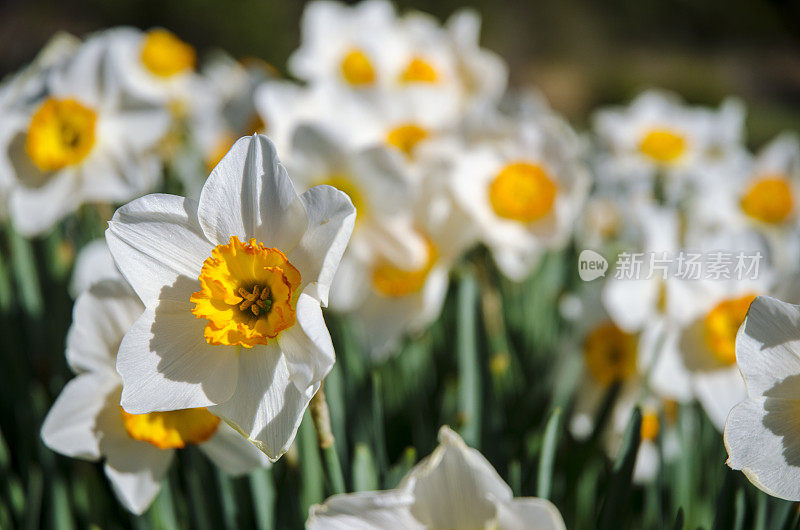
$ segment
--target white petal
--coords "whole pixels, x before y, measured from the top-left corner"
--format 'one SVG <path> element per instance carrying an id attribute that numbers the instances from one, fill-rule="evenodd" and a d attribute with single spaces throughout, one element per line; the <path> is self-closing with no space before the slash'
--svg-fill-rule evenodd
<path id="1" fill-rule="evenodd" d="M 747 390 L 744 382 L 737 368 L 734 366 L 727 369 L 711 371 L 697 374 L 693 379 L 694 386 L 696 395 L 713 425 L 721 432 L 724 428 L 725 422 L 732 408 L 742 401 L 747 398 Z"/>
<path id="2" fill-rule="evenodd" d="M 321 301 L 322 305 L 326 307 L 330 286 L 353 230 L 356 215 L 356 211 L 347 195 L 331 186 L 322 185 L 313 187 L 300 196 L 308 216 L 308 227 L 300 242 L 287 256 L 292 264 L 300 271 L 304 287 L 309 284 L 313 289 L 303 289 L 310 295 Z"/>
<path id="3" fill-rule="evenodd" d="M 800 307 L 765 296 L 759 296 L 752 302 L 747 316 L 737 335 L 736 350 L 737 362 L 747 384 L 748 393 L 752 397 L 763 395 L 800 399 L 800 388 L 780 384 L 785 380 L 800 373 Z"/>
<path id="4" fill-rule="evenodd" d="M 602 299 L 604 307 L 617 325 L 626 332 L 637 332 L 652 316 L 658 299 L 659 285 L 658 281 L 652 280 L 621 280 L 611 279 L 606 285 L 602 293 Z"/>
<path id="5" fill-rule="evenodd" d="M 78 178 L 74 169 L 67 169 L 54 173 L 42 187 L 29 187 L 22 185 L 12 188 L 9 200 L 9 208 L 15 229 L 25 236 L 33 236 L 38 235 L 48 230 L 64 217 L 77 209 L 80 203 Z"/>
<path id="6" fill-rule="evenodd" d="M 345 252 L 332 282 L 329 294 L 329 310 L 339 312 L 349 312 L 355 310 L 361 305 L 368 294 L 369 287 L 365 279 L 368 273 L 365 269 L 364 263 L 350 252 Z"/>
<path id="7" fill-rule="evenodd" d="M 187 199 L 167 194 L 151 194 L 131 202 L 116 211 L 106 231 L 106 239 L 117 266 L 147 307 L 153 307 L 165 288 L 173 287 L 180 278 L 197 281 L 204 261 L 211 255 L 212 245 L 205 238 L 196 217 L 197 204 Z"/>
<path id="8" fill-rule="evenodd" d="M 309 517 L 306 524 L 307 530 L 421 530 L 427 527 L 415 519 L 410 512 L 410 506 L 413 501 L 413 495 L 399 491 L 394 490 L 383 492 L 364 492 L 336 495 L 327 499 L 324 504 L 312 506 L 309 511 Z"/>
<path id="9" fill-rule="evenodd" d="M 117 352 L 123 337 L 144 310 L 143 303 L 122 278 L 118 280 L 107 280 L 94 284 L 90 289 L 79 296 L 73 309 L 73 322 L 69 329 L 66 340 L 66 357 L 71 368 L 77 372 L 103 370 L 114 372 Z"/>
<path id="10" fill-rule="evenodd" d="M 130 511 L 139 515 L 146 510 L 160 490 L 161 482 L 168 470 L 174 454 L 173 450 L 160 449 L 147 442 L 133 439 L 128 434 L 124 426 L 119 406 L 119 390 L 108 396 L 105 407 L 98 418 L 98 430 L 101 436 L 100 449 L 106 461 L 104 468 L 115 493 L 123 505 Z"/>
<path id="11" fill-rule="evenodd" d="M 329 332 L 323 317 L 319 301 L 304 292 L 299 297 L 296 308 L 296 324 L 279 334 L 278 341 L 290 373 L 290 379 L 301 392 L 313 384 L 319 384 L 332 368 L 335 361 L 335 355 Z"/>
<path id="12" fill-rule="evenodd" d="M 414 494 L 415 502 L 411 511 L 417 519 L 434 528 L 471 528 L 480 527 L 495 517 L 496 511 L 492 500 L 503 501 L 512 499 L 512 491 L 487 460 L 477 451 L 468 447 L 458 435 L 447 427 L 442 427 L 439 433 L 440 444 L 434 452 L 414 467 L 404 481 Z"/>
<path id="13" fill-rule="evenodd" d="M 277 156 L 273 143 L 264 135 L 240 138 L 210 174 L 202 190 L 198 212 L 200 222 L 208 239 L 217 244 L 227 244 L 231 236 L 236 236 L 243 241 L 255 238 L 266 246 L 287 250 L 296 245 L 306 228 L 305 213 L 286 171 Z"/>
<path id="14" fill-rule="evenodd" d="M 239 475 L 247 473 L 257 468 L 269 466 L 270 462 L 265 455 L 238 433 L 222 421 L 213 437 L 198 447 L 225 473 L 232 475 Z"/>
<path id="15" fill-rule="evenodd" d="M 276 344 L 263 347 L 256 346 L 250 349 L 240 349 L 239 358 L 239 374 L 236 390 L 231 398 L 222 404 L 209 408 L 211 412 L 223 418 L 227 423 L 260 449 L 273 461 L 277 460 L 291 445 L 309 402 L 320 385 L 315 385 L 304 392 L 299 391 L 289 379 L 289 372 L 282 354 Z"/>
<path id="16" fill-rule="evenodd" d="M 548 500 L 536 498 L 518 498 L 511 500 L 497 503 L 497 514 L 498 530 L 566 530 L 566 526 L 558 509 Z"/>
<path id="17" fill-rule="evenodd" d="M 800 501 L 800 417 L 797 413 L 800 408 L 800 400 L 762 398 L 758 400 L 747 399 L 732 410 L 727 422 L 724 435 L 725 444 L 729 457 L 727 463 L 732 469 L 741 469 L 752 483 L 770 495 L 793 501 Z"/>
<path id="18" fill-rule="evenodd" d="M 156 310 L 147 309 L 126 334 L 120 346 L 117 361 L 117 369 L 123 380 L 122 406 L 130 413 L 135 414 L 198 407 L 205 407 L 226 401 L 233 393 L 237 383 L 237 351 L 235 347 L 214 346 L 207 344 L 203 332 L 206 322 L 190 313 L 188 297 L 185 302 L 161 302 Z"/>
<path id="19" fill-rule="evenodd" d="M 117 268 L 109 251 L 104 238 L 93 240 L 82 248 L 76 258 L 69 287 L 70 296 L 77 298 L 79 294 L 88 289 L 93 283 L 105 279 L 122 278 L 121 274 Z"/>
<path id="20" fill-rule="evenodd" d="M 96 420 L 104 406 L 107 395 L 119 386 L 119 379 L 113 374 L 107 373 L 88 373 L 80 375 L 68 382 L 48 413 L 41 430 L 42 439 L 49 448 L 66 456 L 88 460 L 99 460 L 100 450 L 95 430 Z"/>

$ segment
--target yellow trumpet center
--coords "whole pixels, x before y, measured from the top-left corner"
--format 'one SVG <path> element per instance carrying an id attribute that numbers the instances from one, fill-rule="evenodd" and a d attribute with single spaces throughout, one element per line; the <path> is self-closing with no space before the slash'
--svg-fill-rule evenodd
<path id="1" fill-rule="evenodd" d="M 235 236 L 231 236 L 229 244 L 216 246 L 204 263 L 199 278 L 202 288 L 191 296 L 190 300 L 194 305 L 192 312 L 196 317 L 208 320 L 204 333 L 205 340 L 212 345 L 239 345 L 247 348 L 260 344 L 264 344 L 295 323 L 295 308 L 301 280 L 301 275 L 280 250 L 265 247 L 252 238 L 246 245 Z"/>
<path id="2" fill-rule="evenodd" d="M 543 218 L 551 212 L 557 192 L 557 186 L 544 169 L 537 165 L 525 162 L 516 162 L 508 165 L 495 177 L 489 187 L 489 199 L 494 212 L 500 217 L 526 223 L 532 222 Z"/>
<path id="3" fill-rule="evenodd" d="M 584 353 L 588 371 L 598 383 L 605 385 L 625 380 L 631 377 L 636 371 L 637 353 L 637 339 L 635 335 L 625 333 L 612 323 L 608 323 L 599 326 L 592 330 L 587 336 L 584 343 Z"/>
<path id="4" fill-rule="evenodd" d="M 163 412 L 155 412 L 144 414 L 129 414 L 120 407 L 123 423 L 129 436 L 134 439 L 148 442 L 161 449 L 171 449 L 182 448 L 189 444 L 198 444 L 208 440 L 216 433 L 221 419 L 212 414 L 205 408 L 196 408 Z"/>
<path id="5" fill-rule="evenodd" d="M 438 257 L 437 249 L 429 239 L 425 237 L 427 259 L 421 268 L 408 270 L 401 268 L 388 261 L 379 261 L 372 270 L 372 281 L 374 289 L 381 295 L 389 297 L 401 297 L 416 293 L 422 289 L 429 274 L 435 264 Z"/>
<path id="6" fill-rule="evenodd" d="M 357 49 L 351 49 L 344 57 L 341 64 L 341 71 L 342 75 L 347 82 L 354 86 L 364 86 L 374 84 L 376 77 L 375 71 L 369 58 L 364 51 Z"/>
<path id="7" fill-rule="evenodd" d="M 179 39 L 172 33 L 164 29 L 155 29 L 147 32 L 141 50 L 141 60 L 143 65 L 153 74 L 159 77 L 168 78 L 194 68 L 196 63 L 196 54 L 193 47 Z"/>
<path id="8" fill-rule="evenodd" d="M 391 130 L 387 135 L 387 143 L 403 152 L 408 156 L 411 156 L 416 146 L 422 141 L 428 137 L 428 131 L 416 124 L 409 123 L 401 125 Z"/>
<path id="9" fill-rule="evenodd" d="M 25 146 L 26 152 L 33 163 L 43 172 L 54 171 L 82 162 L 92 150 L 96 140 L 95 136 L 97 117 L 95 112 L 74 99 L 60 99 L 50 98 L 44 101 L 32 117 L 27 134 Z"/>
<path id="10" fill-rule="evenodd" d="M 649 131 L 643 136 L 639 144 L 640 152 L 660 164 L 668 164 L 676 162 L 684 155 L 687 148 L 687 143 L 685 137 L 671 130 L 664 128 L 657 128 Z"/>
<path id="11" fill-rule="evenodd" d="M 414 57 L 408 64 L 400 76 L 400 81 L 404 83 L 434 83 L 438 81 L 438 75 L 436 70 L 431 64 L 420 57 Z"/>
<path id="12" fill-rule="evenodd" d="M 660 422 L 657 411 L 647 411 L 643 413 L 640 431 L 640 439 L 648 441 L 655 441 L 658 436 L 660 429 Z"/>
<path id="13" fill-rule="evenodd" d="M 736 363 L 735 346 L 737 333 L 746 316 L 749 307 L 756 295 L 747 295 L 739 298 L 726 300 L 718 304 L 705 316 L 704 323 L 705 340 L 708 347 L 719 361 L 728 365 L 732 365 Z"/>
<path id="14" fill-rule="evenodd" d="M 350 198 L 357 212 L 357 217 L 356 222 L 364 217 L 367 212 L 367 204 L 360 188 L 351 178 L 343 174 L 331 174 L 317 185 L 329 185 L 347 194 Z"/>
<path id="15" fill-rule="evenodd" d="M 794 206 L 794 199 L 790 184 L 781 174 L 776 176 L 766 176 L 753 183 L 741 199 L 741 207 L 745 214 L 764 223 L 777 224 L 784 222 L 792 213 Z"/>

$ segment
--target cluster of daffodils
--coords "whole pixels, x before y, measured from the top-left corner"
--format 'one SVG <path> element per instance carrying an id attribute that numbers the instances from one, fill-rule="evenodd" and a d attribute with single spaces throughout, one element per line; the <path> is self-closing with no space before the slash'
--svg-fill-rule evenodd
<path id="1" fill-rule="evenodd" d="M 634 478 L 645 483 L 656 476 L 661 458 L 673 459 L 678 451 L 674 429 L 677 405 L 698 401 L 715 427 L 721 432 L 732 409 L 748 395 L 747 374 L 741 362 L 737 366 L 737 334 L 752 302 L 762 295 L 775 295 L 798 301 L 794 287 L 798 273 L 797 244 L 799 233 L 796 190 L 800 177 L 800 141 L 794 134 L 781 134 L 754 156 L 742 145 L 744 112 L 740 104 L 730 99 L 717 110 L 687 106 L 673 95 L 652 90 L 637 97 L 629 106 L 599 111 L 595 117 L 595 133 L 590 158 L 595 175 L 595 189 L 584 209 L 575 231 L 579 246 L 598 250 L 611 261 L 606 280 L 585 285 L 562 303 L 563 314 L 576 323 L 585 360 L 585 383 L 579 388 L 571 428 L 575 436 L 584 437 L 593 432 L 593 420 L 605 394 L 617 387 L 619 392 L 607 437 L 609 453 L 616 450 L 632 408 L 638 403 L 644 412 L 639 452 Z"/>
<path id="2" fill-rule="evenodd" d="M 592 131 L 579 136 L 537 93 L 508 91 L 506 63 L 479 44 L 480 18 L 470 10 L 456 11 L 444 25 L 424 13 L 398 13 L 387 0 L 365 0 L 355 5 L 312 1 L 303 14 L 299 46 L 286 63 L 293 80 L 280 79 L 275 68 L 255 60 L 237 61 L 219 51 L 200 62 L 195 48 L 165 29 L 114 28 L 81 40 L 59 34 L 29 66 L 0 83 L 0 214 L 21 234 L 33 237 L 57 228 L 64 219 L 96 204 L 117 206 L 104 238 L 87 246 L 77 259 L 70 293 L 77 298 L 65 354 L 76 377 L 66 385 L 41 429 L 46 445 L 67 456 L 105 462 L 105 472 L 124 506 L 140 514 L 154 498 L 176 450 L 195 443 L 227 473 L 240 474 L 278 460 L 290 447 L 306 410 L 336 360 L 322 308 L 349 320 L 371 364 L 398 354 L 404 341 L 425 329 L 441 315 L 454 268 L 492 267 L 513 284 L 530 278 L 546 254 L 589 247 L 617 265 L 617 256 L 644 256 L 635 274 L 609 274 L 563 295 L 560 307 L 573 332 L 563 351 L 581 350 L 583 380 L 576 390 L 569 426 L 576 439 L 596 434 L 595 418 L 608 395 L 617 396 L 603 438 L 613 457 L 634 406 L 644 411 L 634 480 L 651 481 L 663 460 L 679 456 L 673 427 L 678 406 L 697 400 L 726 439 L 731 464 L 773 495 L 800 500 L 800 462 L 794 461 L 800 366 L 800 309 L 767 296 L 800 302 L 795 282 L 800 274 L 800 140 L 785 132 L 754 155 L 744 146 L 744 108 L 733 99 L 714 109 L 691 107 L 671 94 L 648 90 L 627 106 L 598 111 Z M 309 528 L 564 528 L 558 509 L 542 499 L 516 498 L 487 461 L 447 428 L 441 429 L 439 447 L 391 491 L 336 496 L 310 510 Z M 758 269 L 747 277 L 689 277 L 673 267 L 655 269 L 656 260 L 699 253 L 704 263 L 721 250 L 759 256 Z M 168 187 L 184 189 L 183 196 L 153 193 Z"/>

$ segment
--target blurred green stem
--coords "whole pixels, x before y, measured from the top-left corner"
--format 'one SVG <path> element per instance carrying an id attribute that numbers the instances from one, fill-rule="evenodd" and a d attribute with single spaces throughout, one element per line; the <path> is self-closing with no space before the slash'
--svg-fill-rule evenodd
<path id="1" fill-rule="evenodd" d="M 561 418 L 562 413 L 560 408 L 556 408 L 551 413 L 545 429 L 543 446 L 541 452 L 539 463 L 537 482 L 537 496 L 541 498 L 549 499 L 551 490 L 553 470 L 556 449 L 558 444 L 558 435 L 560 430 Z"/>
<path id="2" fill-rule="evenodd" d="M 479 449 L 482 414 L 482 389 L 479 365 L 479 354 L 477 344 L 476 299 L 478 291 L 473 272 L 468 268 L 462 273 L 457 296 L 458 311 L 457 316 L 458 322 L 456 340 L 459 380 L 459 418 L 461 425 L 460 432 L 465 442 L 472 447 Z"/>
<path id="3" fill-rule="evenodd" d="M 317 435 L 318 443 L 323 454 L 324 468 L 331 487 L 334 494 L 345 493 L 345 488 L 343 472 L 334 444 L 335 439 L 331 427 L 330 414 L 324 391 L 324 382 L 311 400 L 309 408 Z"/>

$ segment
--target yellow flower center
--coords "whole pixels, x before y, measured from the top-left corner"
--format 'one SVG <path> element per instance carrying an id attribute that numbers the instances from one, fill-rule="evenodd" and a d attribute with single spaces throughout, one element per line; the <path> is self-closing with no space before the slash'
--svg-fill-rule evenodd
<path id="1" fill-rule="evenodd" d="M 97 116 L 95 112 L 74 99 L 62 99 L 48 98 L 41 105 L 32 117 L 27 134 L 25 146 L 26 152 L 33 163 L 43 172 L 54 171 L 82 162 L 94 147 Z"/>
<path id="2" fill-rule="evenodd" d="M 391 130 L 387 135 L 387 143 L 403 152 L 408 156 L 411 156 L 414 149 L 419 143 L 428 137 L 428 131 L 416 124 L 411 123 L 401 125 Z"/>
<path id="3" fill-rule="evenodd" d="M 640 152 L 661 164 L 669 164 L 678 161 L 685 153 L 687 146 L 686 139 L 681 135 L 671 130 L 664 128 L 658 128 L 648 131 L 641 140 L 639 146 Z"/>
<path id="4" fill-rule="evenodd" d="M 516 162 L 508 165 L 495 177 L 489 187 L 489 199 L 495 213 L 500 217 L 526 223 L 532 222 L 543 218 L 551 212 L 557 192 L 557 186 L 544 169 L 539 166 L 525 162 Z"/>
<path id="5" fill-rule="evenodd" d="M 388 261 L 379 261 L 372 270 L 372 281 L 374 289 L 381 295 L 389 297 L 401 297 L 416 293 L 422 289 L 429 274 L 435 264 L 438 257 L 437 249 L 429 239 L 425 237 L 427 259 L 421 268 L 409 270 L 401 268 Z"/>
<path id="6" fill-rule="evenodd" d="M 612 323 L 608 323 L 599 326 L 592 330 L 587 336 L 584 343 L 585 358 L 589 372 L 598 383 L 605 385 L 626 380 L 636 372 L 637 352 L 637 338 L 633 335 L 624 332 Z"/>
<path id="7" fill-rule="evenodd" d="M 414 57 L 408 64 L 404 71 L 400 74 L 400 81 L 404 83 L 434 83 L 438 81 L 438 75 L 436 70 L 430 63 L 419 57 Z"/>
<path id="8" fill-rule="evenodd" d="M 142 414 L 129 414 L 120 407 L 123 422 L 128 435 L 134 439 L 148 442 L 161 449 L 171 449 L 182 448 L 189 444 L 198 444 L 208 440 L 216 433 L 221 419 L 212 414 L 205 408 L 198 408 Z"/>
<path id="9" fill-rule="evenodd" d="M 660 421 L 657 412 L 653 411 L 648 411 L 643 414 L 640 430 L 640 439 L 648 441 L 655 441 L 658 436 L 660 429 Z"/>
<path id="10" fill-rule="evenodd" d="M 749 307 L 756 295 L 747 295 L 742 297 L 723 301 L 713 308 L 704 319 L 705 340 L 707 345 L 718 360 L 727 365 L 732 365 L 736 363 L 735 350 L 735 345 L 737 333 L 746 316 Z"/>
<path id="11" fill-rule="evenodd" d="M 192 294 L 190 301 L 195 304 L 192 313 L 198 318 L 208 319 L 204 334 L 206 341 L 213 345 L 238 345 L 249 348 L 258 344 L 264 344 L 295 323 L 295 308 L 301 280 L 301 275 L 280 250 L 265 247 L 252 238 L 246 245 L 235 236 L 231 236 L 229 244 L 217 245 L 204 263 L 199 278 L 202 289 Z"/>
<path id="12" fill-rule="evenodd" d="M 784 222 L 792 213 L 794 206 L 793 194 L 789 182 L 781 175 L 769 175 L 753 183 L 741 199 L 741 207 L 745 214 L 764 223 L 777 224 Z"/>
<path id="13" fill-rule="evenodd" d="M 349 196 L 357 212 L 356 222 L 364 217 L 367 212 L 367 204 L 359 187 L 347 175 L 341 174 L 332 174 L 326 179 L 318 183 L 318 185 L 329 185 L 336 188 Z"/>
<path id="14" fill-rule="evenodd" d="M 196 54 L 193 47 L 177 38 L 174 34 L 164 29 L 155 29 L 147 32 L 141 50 L 141 59 L 144 66 L 153 74 L 159 77 L 168 78 L 194 68 L 196 63 Z"/>
<path id="15" fill-rule="evenodd" d="M 352 49 L 344 57 L 341 64 L 341 71 L 344 78 L 348 83 L 354 86 L 363 86 L 373 84 L 376 77 L 374 69 L 371 62 L 365 52 L 359 49 Z"/>

